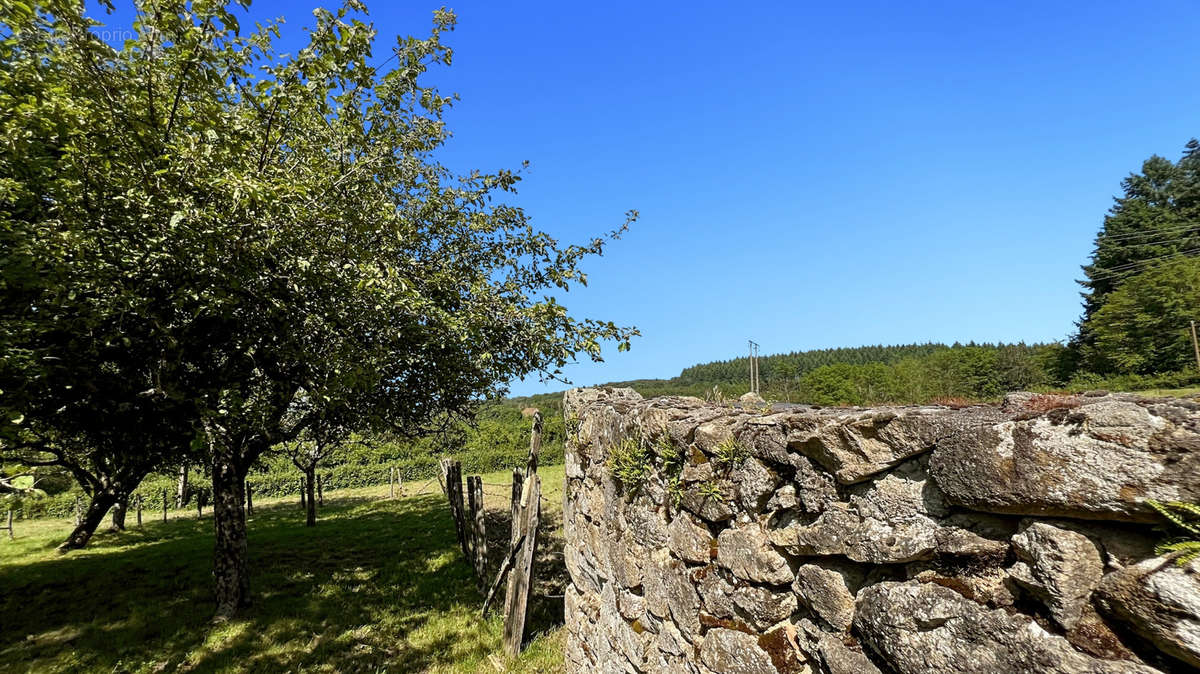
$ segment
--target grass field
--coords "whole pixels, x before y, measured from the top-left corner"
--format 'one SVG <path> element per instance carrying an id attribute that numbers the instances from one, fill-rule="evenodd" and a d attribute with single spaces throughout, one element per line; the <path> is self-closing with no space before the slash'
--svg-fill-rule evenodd
<path id="1" fill-rule="evenodd" d="M 239 620 L 216 626 L 209 624 L 214 608 L 211 592 L 212 523 L 209 512 L 198 522 L 194 511 L 173 511 L 165 524 L 158 513 L 146 512 L 144 526 L 121 533 L 99 533 L 87 549 L 63 556 L 53 549 L 71 529 L 68 520 L 17 521 L 15 540 L 0 539 L 0 672 L 478 672 L 487 671 L 550 672 L 561 671 L 561 510 L 562 466 L 542 467 L 545 528 L 541 530 L 534 594 L 550 595 L 532 602 L 530 620 L 535 636 L 518 659 L 507 659 L 501 650 L 502 621 L 494 614 L 487 620 L 480 619 L 481 594 L 458 546 L 447 503 L 436 481 L 405 485 L 405 496 L 389 500 L 387 486 L 329 493 L 315 528 L 306 528 L 296 499 L 259 502 L 249 523 L 253 605 Z M 493 568 L 508 537 L 509 473 L 484 476 Z"/>

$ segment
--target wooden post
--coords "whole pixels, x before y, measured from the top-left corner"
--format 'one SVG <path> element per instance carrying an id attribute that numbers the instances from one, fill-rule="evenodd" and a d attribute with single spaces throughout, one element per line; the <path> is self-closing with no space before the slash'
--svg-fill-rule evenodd
<path id="1" fill-rule="evenodd" d="M 323 488 L 324 476 L 320 474 L 315 475 L 317 493 L 318 497 L 318 505 L 323 507 L 324 503 L 323 496 Z"/>
<path id="2" fill-rule="evenodd" d="M 487 546 L 484 513 L 485 514 L 482 484 L 482 478 L 478 476 L 469 476 L 467 480 L 470 534 L 472 553 L 472 560 L 480 590 L 485 589 L 487 582 Z"/>
<path id="3" fill-rule="evenodd" d="M 509 575 L 506 598 L 504 645 L 509 654 L 514 656 L 519 654 L 523 640 L 532 578 L 532 567 L 536 546 L 536 537 L 540 514 L 540 477 L 533 475 L 526 480 L 521 501 L 521 514 L 520 527 L 524 534 L 520 553 Z"/>
<path id="4" fill-rule="evenodd" d="M 543 423 L 542 417 L 540 411 L 535 411 L 533 418 L 533 424 L 531 438 L 530 452 L 527 461 L 526 472 L 525 477 L 528 478 L 537 472 L 540 449 L 542 437 Z"/>
<path id="5" fill-rule="evenodd" d="M 438 473 L 439 483 L 444 493 L 449 497 L 448 484 L 448 475 L 450 462 L 451 460 L 447 458 L 443 458 L 439 460 L 439 471 Z"/>
<path id="6" fill-rule="evenodd" d="M 396 475 L 397 491 L 402 498 L 404 494 L 403 489 L 402 473 L 400 468 L 396 467 Z"/>
<path id="7" fill-rule="evenodd" d="M 162 510 L 163 522 L 166 522 L 168 517 L 167 491 L 164 487 L 162 490 Z"/>
<path id="8" fill-rule="evenodd" d="M 252 487 L 248 480 L 245 484 L 245 491 L 247 506 L 247 513 L 252 516 L 254 510 L 252 496 Z"/>
<path id="9" fill-rule="evenodd" d="M 461 462 L 454 460 L 451 464 L 451 474 L 449 478 L 450 489 L 452 493 L 452 508 L 455 517 L 456 529 L 463 552 L 467 559 L 471 558 L 469 535 L 469 531 L 466 521 L 463 481 L 461 470 Z"/>
<path id="10" fill-rule="evenodd" d="M 394 485 L 395 469 L 394 467 L 389 467 L 389 498 L 395 498 L 395 489 Z"/>
<path id="11" fill-rule="evenodd" d="M 8 534 L 11 541 L 13 538 L 13 511 L 9 508 L 7 515 L 7 524 Z"/>
<path id="12" fill-rule="evenodd" d="M 142 514 L 143 508 L 143 499 L 140 493 L 137 496 L 137 526 L 141 529 L 143 522 Z"/>
<path id="13" fill-rule="evenodd" d="M 523 490 L 524 475 L 520 469 L 514 469 L 512 479 L 512 488 L 510 510 L 510 546 L 514 546 L 521 533 L 519 525 L 520 511 L 520 503 Z"/>
<path id="14" fill-rule="evenodd" d="M 1191 332 L 1197 365 L 1198 369 L 1200 369 L 1200 342 L 1198 342 L 1197 337 L 1196 323 L 1193 319 L 1191 322 Z"/>

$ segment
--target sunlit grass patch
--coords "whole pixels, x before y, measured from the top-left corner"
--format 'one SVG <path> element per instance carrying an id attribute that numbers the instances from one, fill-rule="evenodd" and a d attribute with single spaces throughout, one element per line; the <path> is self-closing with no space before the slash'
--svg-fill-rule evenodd
<path id="1" fill-rule="evenodd" d="M 0 610 L 5 622 L 0 634 L 0 672 L 208 672 L 212 671 L 401 672 L 493 672 L 496 662 L 512 671 L 561 671 L 561 629 L 555 627 L 533 639 L 519 659 L 506 659 L 501 648 L 502 624 L 496 615 L 484 621 L 478 613 L 482 601 L 468 564 L 462 557 L 445 500 L 436 481 L 406 485 L 404 498 L 387 499 L 387 486 L 328 493 L 316 528 L 305 528 L 296 500 L 256 500 L 256 513 L 249 523 L 253 606 L 236 620 L 212 626 L 211 565 L 213 538 L 209 513 L 200 521 L 179 511 L 167 523 L 145 516 L 145 526 L 119 534 L 101 533 L 90 548 L 62 556 L 54 550 L 72 524 L 64 520 L 17 522 L 15 541 L 0 540 Z M 486 475 L 488 509 L 506 513 L 508 472 Z M 562 467 L 541 468 L 546 511 L 560 509 Z"/>

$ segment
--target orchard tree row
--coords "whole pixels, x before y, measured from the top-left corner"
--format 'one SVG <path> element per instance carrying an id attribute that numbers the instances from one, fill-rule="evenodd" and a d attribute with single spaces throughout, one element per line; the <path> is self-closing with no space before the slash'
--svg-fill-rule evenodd
<path id="1" fill-rule="evenodd" d="M 239 26 L 247 2 L 135 1 L 134 36 L 118 49 L 98 38 L 82 1 L 5 2 L 0 29 L 0 372 L 0 448 L 6 461 L 68 469 L 92 496 L 85 523 L 65 547 L 81 546 L 109 508 L 127 498 L 149 471 L 202 462 L 211 478 L 215 534 L 214 574 L 217 616 L 232 616 L 250 600 L 244 484 L 248 469 L 272 448 L 304 442 L 293 455 L 303 468 L 352 429 L 418 437 L 467 414 L 477 400 L 502 393 L 508 380 L 533 373 L 551 378 L 580 353 L 598 360 L 604 340 L 626 349 L 635 329 L 569 315 L 555 295 L 587 280 L 579 266 L 622 233 L 636 214 L 607 236 L 568 246 L 533 228 L 525 212 L 500 201 L 521 179 L 511 169 L 455 175 L 435 158 L 450 134 L 442 115 L 454 99 L 429 83 L 430 68 L 450 65 L 452 52 L 442 39 L 456 24 L 452 12 L 436 11 L 427 37 L 402 37 L 381 51 L 362 2 L 348 0 L 337 11 L 316 10 L 306 45 L 285 55 L 276 50 L 282 25 Z"/>

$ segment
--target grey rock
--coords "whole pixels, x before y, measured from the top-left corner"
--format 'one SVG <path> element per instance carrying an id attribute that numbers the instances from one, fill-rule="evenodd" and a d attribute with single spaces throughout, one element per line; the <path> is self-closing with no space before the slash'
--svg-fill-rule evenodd
<path id="1" fill-rule="evenodd" d="M 1158 517 L 1145 503 L 1146 499 L 1200 501 L 1200 431 L 1200 412 L 1191 401 L 1135 402 L 1125 397 L 1082 398 L 1080 407 L 1055 409 L 1032 418 L 1020 418 L 960 433 L 939 443 L 931 459 L 931 474 L 951 503 L 989 512 L 1133 521 L 1153 521 Z"/>
<path id="2" fill-rule="evenodd" d="M 733 489 L 724 481 L 717 483 L 717 489 L 715 493 L 711 493 L 695 485 L 684 489 L 680 499 L 681 506 L 688 511 L 709 522 L 722 522 L 731 519 L 734 513 L 731 507 Z"/>
<path id="3" fill-rule="evenodd" d="M 738 397 L 738 402 L 745 407 L 751 407 L 751 406 L 760 408 L 766 404 L 765 399 L 759 394 L 752 392 L 748 392 Z"/>
<path id="4" fill-rule="evenodd" d="M 715 542 L 708 528 L 687 513 L 681 512 L 672 521 L 668 527 L 669 541 L 669 547 L 677 556 L 686 561 L 699 564 L 707 564 L 711 557 Z"/>
<path id="5" fill-rule="evenodd" d="M 1065 629 L 1072 629 L 1079 623 L 1093 591 L 1099 584 L 1104 572 L 1104 565 L 1097 546 L 1084 535 L 1043 522 L 1033 522 L 1011 538 L 1019 561 L 1008 571 L 1016 581 L 1045 603 L 1055 621 Z"/>
<path id="6" fill-rule="evenodd" d="M 1186 566 L 1180 566 L 1170 557 L 1157 557 L 1106 575 L 1097 590 L 1098 603 L 1104 612 L 1126 624 L 1164 652 L 1194 667 L 1200 667 L 1200 561 L 1194 561 Z"/>
<path id="7" fill-rule="evenodd" d="M 900 674 L 925 674 L 929 672 L 960 672 L 964 674 L 1023 674 L 1029 672 L 1052 674 L 1151 674 L 1159 671 L 1135 662 L 1097 659 L 1076 651 L 1066 639 L 1047 632 L 1028 617 L 1011 615 L 1002 609 L 989 610 L 950 589 L 937 585 L 909 581 L 904 583 L 886 582 L 864 588 L 859 595 L 854 627 L 864 643 L 890 664 Z"/>
<path id="8" fill-rule="evenodd" d="M 730 476 L 739 504 L 747 511 L 754 512 L 762 509 L 780 484 L 781 480 L 777 473 L 766 466 L 756 458 L 750 457 L 734 470 Z"/>
<path id="9" fill-rule="evenodd" d="M 699 593 L 703 610 L 710 615 L 719 618 L 732 618 L 735 614 L 735 606 L 732 596 L 734 592 L 734 586 L 724 578 L 716 565 L 709 566 L 693 571 L 692 575 Z"/>
<path id="10" fill-rule="evenodd" d="M 759 630 L 765 630 L 791 616 L 797 609 L 797 598 L 793 594 L 774 591 L 756 585 L 743 585 L 733 590 L 732 599 L 738 610 L 738 614 L 746 618 L 753 627 Z"/>
<path id="11" fill-rule="evenodd" d="M 843 635 L 829 633 L 822 630 L 808 619 L 802 619 L 797 625 L 797 645 L 807 658 L 818 666 L 819 671 L 829 674 L 881 674 L 880 670 L 875 666 L 861 650 L 855 650 L 846 644 Z"/>
<path id="12" fill-rule="evenodd" d="M 902 563 L 931 558 L 939 551 L 949 554 L 1003 550 L 1007 545 L 989 541 L 966 529 L 943 526 L 936 518 L 948 512 L 940 493 L 926 475 L 923 458 L 907 463 L 875 481 L 856 485 L 849 489 L 849 500 L 830 503 L 815 521 L 808 522 L 798 519 L 780 521 L 770 535 L 775 544 L 795 555 L 842 555 L 855 561 L 877 563 Z"/>
<path id="13" fill-rule="evenodd" d="M 757 523 L 748 523 L 725 529 L 718 535 L 717 563 L 738 577 L 749 581 L 777 585 L 789 584 L 794 578 L 786 558 L 773 547 L 765 531 Z"/>
<path id="14" fill-rule="evenodd" d="M 761 674 L 775 671 L 770 657 L 759 645 L 757 637 L 740 631 L 720 628 L 715 628 L 708 631 L 704 638 L 700 653 L 701 662 L 715 672 L 726 674 Z"/>
<path id="15" fill-rule="evenodd" d="M 791 484 L 786 484 L 777 490 L 768 501 L 765 507 L 766 511 L 787 510 L 791 510 L 796 508 L 801 504 L 797 497 L 795 486 Z"/>
<path id="16" fill-rule="evenodd" d="M 856 583 L 846 577 L 853 572 L 846 569 L 836 570 L 825 565 L 811 564 L 804 564 L 797 569 L 792 587 L 799 600 L 828 625 L 842 632 L 849 630 L 853 621 L 855 609 L 855 597 L 850 587 Z"/>
<path id="17" fill-rule="evenodd" d="M 685 565 L 677 560 L 671 559 L 660 569 L 664 572 L 663 583 L 663 590 L 672 620 L 686 639 L 693 641 L 698 640 L 700 632 L 699 613 L 700 603 L 698 594 Z"/>
<path id="18" fill-rule="evenodd" d="M 846 484 L 858 482 L 892 467 L 911 457 L 931 450 L 937 442 L 965 428 L 976 426 L 984 419 L 999 420 L 998 410 L 983 407 L 954 410 L 938 407 L 880 408 L 869 410 L 827 411 L 792 415 L 788 419 L 788 443 L 791 448 L 809 457 L 834 474 L 839 482 Z"/>

